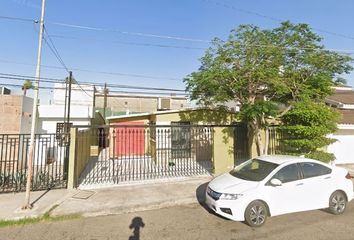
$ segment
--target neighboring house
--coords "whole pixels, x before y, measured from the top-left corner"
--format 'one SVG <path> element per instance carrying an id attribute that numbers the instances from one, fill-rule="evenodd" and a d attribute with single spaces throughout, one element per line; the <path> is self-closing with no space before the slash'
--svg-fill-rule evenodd
<path id="1" fill-rule="evenodd" d="M 106 97 L 106 117 L 113 116 L 122 115 L 134 113 L 151 113 L 160 110 L 178 110 L 188 108 L 190 104 L 186 96 L 168 96 L 133 94 L 108 94 Z M 96 108 L 103 112 L 105 95 L 99 92 L 96 96 Z"/>
<path id="2" fill-rule="evenodd" d="M 335 164 L 354 164 L 353 152 L 354 142 L 354 92 L 352 88 L 344 86 L 336 88 L 335 93 L 331 96 L 326 99 L 326 103 L 331 106 L 337 109 L 342 115 L 337 125 L 338 129 L 331 137 L 337 139 L 337 141 L 329 146 L 328 147 L 328 152 L 332 153 L 336 156 Z"/>
<path id="3" fill-rule="evenodd" d="M 26 160 L 26 153 L 27 145 L 29 140 L 25 138 L 29 135 L 31 128 L 33 104 L 33 100 L 32 98 L 20 95 L 11 95 L 11 91 L 5 88 L 1 88 L 0 101 L 0 192 L 3 191 L 2 187 L 4 186 L 5 180 L 11 172 L 16 172 L 16 170 L 24 168 Z"/>
<path id="4" fill-rule="evenodd" d="M 84 85 L 72 84 L 71 102 L 70 111 L 70 122 L 74 125 L 82 125 L 101 124 L 105 124 L 103 119 L 98 112 L 95 111 L 94 103 L 94 99 L 95 87 L 90 85 Z M 48 105 L 40 105 L 38 109 L 39 117 L 37 127 L 37 133 L 56 133 L 56 129 L 57 123 L 61 123 L 64 122 L 65 102 L 65 83 L 56 83 L 54 87 L 52 104 Z"/>
<path id="5" fill-rule="evenodd" d="M 233 112 L 221 112 L 216 110 L 204 109 L 184 109 L 180 110 L 158 111 L 150 113 L 134 114 L 129 115 L 108 117 L 109 124 L 117 126 L 115 130 L 115 137 L 114 145 L 111 149 L 114 149 L 114 155 L 143 155 L 147 144 L 156 152 L 153 154 L 157 161 L 171 153 L 171 159 L 194 156 L 197 161 L 200 160 L 211 159 L 211 154 L 212 134 L 209 128 L 196 128 L 192 125 L 199 124 L 204 124 L 208 125 L 217 124 L 230 124 L 236 121 L 235 117 Z M 149 135 L 152 136 L 152 140 L 144 138 L 144 133 L 140 134 L 141 126 L 151 126 Z M 137 134 L 128 139 L 126 135 L 127 129 L 131 132 L 136 132 Z M 202 140 L 203 144 L 199 146 L 198 151 L 194 151 L 196 142 L 200 144 L 199 140 Z M 239 143 L 245 146 L 244 151 L 247 152 L 247 143 L 245 144 L 240 141 Z"/>
<path id="6" fill-rule="evenodd" d="M 45 148 L 45 147 L 40 151 L 42 155 L 46 154 L 46 159 L 49 156 L 59 163 L 63 163 L 66 149 L 59 139 L 58 135 L 52 135 L 57 133 L 57 123 L 63 123 L 65 114 L 65 101 L 66 95 L 65 91 L 66 83 L 55 83 L 53 93 L 53 98 L 50 105 L 40 105 L 38 108 L 37 133 L 47 137 L 46 133 L 58 145 Z M 94 99 L 95 87 L 91 85 L 84 85 L 72 84 L 71 91 L 70 119 L 70 123 L 74 126 L 82 125 L 87 126 L 104 124 L 104 120 L 100 113 L 95 111 L 94 104 Z M 40 154 L 39 159 L 43 158 Z"/>
<path id="7" fill-rule="evenodd" d="M 9 93 L 7 94 L 0 94 L 0 134 L 26 134 L 30 133 L 31 125 L 31 119 L 33 104 L 33 100 L 32 98 L 20 95 L 10 95 L 10 91 L 1 91 L 1 93 Z"/>

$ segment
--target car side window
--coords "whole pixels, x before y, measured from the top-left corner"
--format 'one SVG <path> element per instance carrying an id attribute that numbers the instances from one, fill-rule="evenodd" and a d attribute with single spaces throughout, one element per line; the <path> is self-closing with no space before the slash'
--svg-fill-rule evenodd
<path id="1" fill-rule="evenodd" d="M 303 162 L 305 163 L 300 163 L 300 165 L 302 169 L 304 177 L 305 178 L 309 178 L 324 175 L 329 174 L 333 171 L 331 169 L 320 164 L 309 162 Z"/>
<path id="2" fill-rule="evenodd" d="M 284 167 L 277 172 L 273 177 L 274 178 L 278 179 L 283 183 L 299 180 L 299 170 L 297 164 L 291 164 L 289 165 Z"/>

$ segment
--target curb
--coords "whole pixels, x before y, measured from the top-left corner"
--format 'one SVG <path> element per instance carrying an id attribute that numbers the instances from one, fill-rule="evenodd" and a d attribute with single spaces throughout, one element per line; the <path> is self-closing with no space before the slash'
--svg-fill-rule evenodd
<path id="1" fill-rule="evenodd" d="M 152 203 L 148 205 L 144 206 L 143 205 L 139 205 L 128 207 L 120 207 L 112 208 L 107 210 L 99 211 L 88 212 L 82 213 L 77 213 L 84 217 L 95 217 L 100 216 L 117 215 L 129 213 L 141 212 L 145 211 L 161 209 L 170 207 L 174 206 L 178 206 L 198 203 L 197 199 L 195 198 L 186 198 L 186 199 L 175 201 L 162 202 Z"/>

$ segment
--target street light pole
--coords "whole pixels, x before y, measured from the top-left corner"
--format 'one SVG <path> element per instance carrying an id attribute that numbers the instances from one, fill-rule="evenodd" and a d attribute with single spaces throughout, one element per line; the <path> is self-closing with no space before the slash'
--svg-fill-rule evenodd
<path id="1" fill-rule="evenodd" d="M 33 157 L 35 141 L 35 134 L 37 117 L 38 97 L 39 86 L 40 76 L 41 58 L 42 52 L 42 44 L 44 28 L 45 1 L 46 0 L 42 0 L 41 17 L 40 22 L 40 26 L 39 39 L 37 59 L 36 72 L 35 84 L 34 93 L 34 98 L 32 116 L 31 131 L 30 144 L 28 156 L 28 160 L 27 164 L 28 172 L 26 186 L 25 202 L 22 208 L 25 209 L 31 209 L 32 207 L 30 200 L 30 192 L 32 180 L 33 170 Z"/>

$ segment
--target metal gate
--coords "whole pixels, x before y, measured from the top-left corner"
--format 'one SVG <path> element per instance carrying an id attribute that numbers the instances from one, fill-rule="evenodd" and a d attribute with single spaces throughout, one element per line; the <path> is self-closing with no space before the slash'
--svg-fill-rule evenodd
<path id="1" fill-rule="evenodd" d="M 209 126 L 201 126 L 185 124 L 163 125 L 121 125 L 94 127 L 79 130 L 78 138 L 86 138 L 80 142 L 89 143 L 90 151 L 89 161 L 80 176 L 78 183 L 81 186 L 99 184 L 115 184 L 123 182 L 150 180 L 156 179 L 211 174 L 213 166 L 212 161 L 213 128 Z M 80 131 L 86 131 L 86 134 L 80 134 Z"/>
<path id="2" fill-rule="evenodd" d="M 249 145 L 248 132 L 247 125 L 242 123 L 234 126 L 234 165 L 238 165 L 245 161 L 249 159 L 250 155 L 249 150 Z"/>
<path id="3" fill-rule="evenodd" d="M 63 146 L 57 138 L 57 134 L 36 134 L 35 136 L 33 158 L 33 174 L 31 188 L 32 191 L 39 190 L 44 190 L 52 188 L 66 188 L 67 184 L 65 167 L 68 160 L 68 155 L 67 146 Z M 25 190 L 28 170 L 27 162 L 30 143 L 30 134 L 0 134 L 0 193 L 7 192 L 16 192 Z"/>

